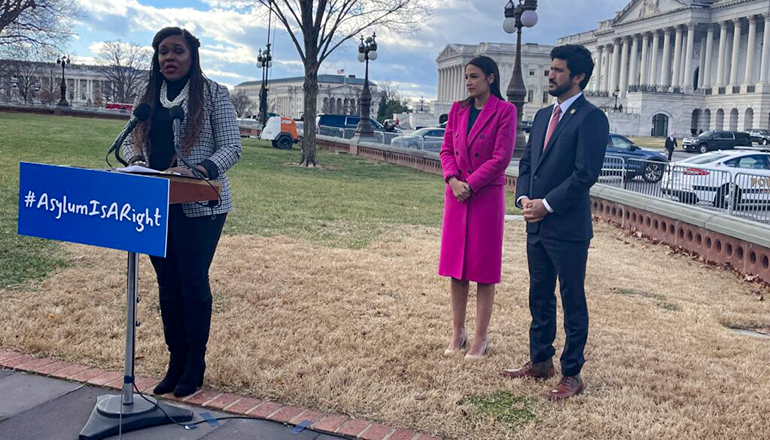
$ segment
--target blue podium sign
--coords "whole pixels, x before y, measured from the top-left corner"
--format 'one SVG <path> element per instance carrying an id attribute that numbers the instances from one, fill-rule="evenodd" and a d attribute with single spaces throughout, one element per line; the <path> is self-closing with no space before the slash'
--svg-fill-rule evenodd
<path id="1" fill-rule="evenodd" d="M 18 234 L 23 235 L 72 242 L 165 257 L 169 195 L 169 181 L 163 178 L 42 164 L 20 162 Z"/>

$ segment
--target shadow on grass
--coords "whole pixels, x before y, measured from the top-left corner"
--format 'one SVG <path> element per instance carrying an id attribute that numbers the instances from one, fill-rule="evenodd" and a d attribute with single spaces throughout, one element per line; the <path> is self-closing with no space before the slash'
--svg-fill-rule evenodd
<path id="1" fill-rule="evenodd" d="M 489 417 L 495 421 L 514 426 L 518 426 L 535 421 L 537 417 L 534 411 L 536 402 L 535 399 L 524 397 L 518 397 L 508 392 L 502 391 L 496 391 L 490 396 L 485 397 L 479 396 L 473 396 L 465 398 L 459 402 L 459 405 L 469 407 L 471 414 L 475 414 L 482 417 Z"/>

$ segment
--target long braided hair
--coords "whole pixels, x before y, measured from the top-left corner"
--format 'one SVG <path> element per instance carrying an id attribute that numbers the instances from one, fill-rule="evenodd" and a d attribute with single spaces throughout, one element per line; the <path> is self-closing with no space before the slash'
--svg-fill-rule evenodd
<path id="1" fill-rule="evenodd" d="M 202 131 L 204 124 L 204 90 L 208 83 L 201 70 L 199 53 L 200 41 L 187 30 L 176 27 L 167 27 L 162 29 L 153 37 L 152 46 L 154 50 L 148 84 L 147 88 L 140 102 L 148 104 L 152 109 L 158 97 L 164 78 L 160 70 L 158 55 L 159 47 L 162 41 L 171 36 L 177 35 L 183 37 L 191 53 L 191 65 L 189 75 L 188 105 L 186 129 L 181 141 L 181 148 L 184 153 L 189 153 Z M 146 145 L 149 154 L 152 150 L 148 142 L 152 118 L 152 113 L 150 118 L 138 124 L 134 134 L 134 146 L 139 149 Z"/>

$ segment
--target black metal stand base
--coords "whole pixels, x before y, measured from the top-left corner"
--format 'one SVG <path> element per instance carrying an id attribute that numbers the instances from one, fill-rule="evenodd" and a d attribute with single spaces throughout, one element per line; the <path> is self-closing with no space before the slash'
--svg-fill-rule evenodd
<path id="1" fill-rule="evenodd" d="M 102 395 L 97 398 L 97 403 L 88 421 L 80 433 L 79 440 L 99 440 L 119 433 L 119 428 L 122 424 L 121 432 L 127 432 L 149 427 L 173 423 L 167 416 L 155 406 L 156 400 L 148 397 L 153 403 L 149 402 L 137 394 L 133 394 L 134 400 L 131 405 L 124 405 L 120 395 Z M 189 422 L 193 417 L 192 411 L 158 402 L 166 413 L 177 422 Z"/>

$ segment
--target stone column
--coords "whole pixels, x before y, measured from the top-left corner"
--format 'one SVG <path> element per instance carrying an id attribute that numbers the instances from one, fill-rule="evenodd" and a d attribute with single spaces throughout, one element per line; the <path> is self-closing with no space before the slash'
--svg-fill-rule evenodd
<path id="1" fill-rule="evenodd" d="M 747 54 L 746 69 L 744 81 L 744 85 L 754 84 L 753 79 L 753 70 L 754 56 L 756 40 L 756 17 L 752 15 L 749 19 L 749 26 L 748 43 Z"/>
<path id="2" fill-rule="evenodd" d="M 655 86 L 659 85 L 658 63 L 659 43 L 659 34 L 657 30 L 653 31 L 652 55 L 650 72 L 649 70 L 650 85 Z"/>
<path id="3" fill-rule="evenodd" d="M 443 68 L 442 70 L 441 79 L 442 83 L 441 88 L 442 101 L 448 101 L 446 91 L 448 82 L 447 79 L 447 73 L 446 68 Z"/>
<path id="4" fill-rule="evenodd" d="M 448 84 L 448 80 L 447 69 L 443 67 L 442 72 L 442 85 L 441 90 L 442 96 L 441 100 L 444 101 L 449 101 L 448 97 L 446 92 Z"/>
<path id="5" fill-rule="evenodd" d="M 451 69 L 454 73 L 454 81 L 452 81 L 452 101 L 457 101 L 461 98 L 458 95 L 457 91 L 460 83 L 460 68 L 456 66 L 455 66 Z"/>
<path id="6" fill-rule="evenodd" d="M 619 88 L 619 81 L 621 54 L 621 41 L 619 38 L 615 40 L 613 51 L 613 55 L 611 67 L 611 80 L 609 93 L 612 93 Z"/>
<path id="7" fill-rule="evenodd" d="M 640 85 L 647 85 L 648 58 L 649 33 L 645 32 L 642 38 L 641 61 Z"/>
<path id="8" fill-rule="evenodd" d="M 457 79 L 456 66 L 452 66 L 450 69 L 450 76 L 451 80 L 449 88 L 450 96 L 450 101 L 456 101 Z"/>
<path id="9" fill-rule="evenodd" d="M 683 74 L 684 75 L 682 83 L 685 89 L 689 89 L 693 87 L 692 80 L 692 60 L 694 48 L 694 40 L 696 27 L 694 23 L 687 23 L 687 35 L 685 51 L 685 66 Z"/>
<path id="10" fill-rule="evenodd" d="M 603 67 L 604 70 L 603 75 L 604 79 L 602 85 L 602 91 L 608 92 L 610 87 L 611 77 L 610 71 L 611 61 L 611 50 L 610 52 L 611 45 L 607 45 L 605 53 L 605 59 Z"/>
<path id="11" fill-rule="evenodd" d="M 704 63 L 706 65 L 701 67 L 702 72 L 700 76 L 703 78 L 702 87 L 707 88 L 711 88 L 711 70 L 712 64 L 711 64 L 713 49 L 713 42 L 714 26 L 711 24 L 708 25 L 706 40 L 705 56 Z"/>
<path id="12" fill-rule="evenodd" d="M 724 73 L 724 66 L 726 53 L 727 41 L 727 29 L 728 23 L 725 21 L 720 23 L 720 34 L 719 49 L 717 69 L 716 83 L 716 87 L 721 87 L 725 86 Z"/>
<path id="13" fill-rule="evenodd" d="M 629 50 L 628 37 L 622 37 L 622 52 L 620 66 L 619 97 L 623 98 L 627 95 L 628 81 L 628 66 Z"/>
<path id="14" fill-rule="evenodd" d="M 742 27 L 742 19 L 738 18 L 733 20 L 734 26 L 733 43 L 731 64 L 730 75 L 730 86 L 738 85 L 738 62 L 740 54 L 741 31 Z"/>
<path id="15" fill-rule="evenodd" d="M 761 71 L 760 82 L 764 84 L 768 83 L 770 76 L 770 13 L 766 13 L 764 17 L 763 45 L 761 65 Z"/>
<path id="16" fill-rule="evenodd" d="M 682 48 L 683 30 L 682 26 L 677 25 L 675 28 L 674 58 L 672 73 L 673 73 L 672 86 L 677 87 L 680 85 L 681 71 L 681 56 Z"/>
<path id="17" fill-rule="evenodd" d="M 639 36 L 635 35 L 631 37 L 632 39 L 632 45 L 630 55 L 629 78 L 629 85 L 634 86 L 638 85 L 637 80 L 637 62 L 638 54 Z"/>
<path id="18" fill-rule="evenodd" d="M 458 76 L 457 89 L 457 100 L 462 100 L 463 96 L 464 83 L 465 81 L 464 77 L 464 73 L 462 65 L 457 67 Z"/>
<path id="19" fill-rule="evenodd" d="M 593 90 L 597 92 L 601 91 L 602 81 L 601 74 L 602 76 L 602 68 L 603 46 L 597 46 L 598 54 L 597 61 L 595 67 L 595 76 L 596 80 L 595 81 Z"/>
<path id="20" fill-rule="evenodd" d="M 671 36 L 670 27 L 663 30 L 664 34 L 663 51 L 662 67 L 660 75 L 660 85 L 666 87 L 670 86 L 671 84 L 670 80 L 671 76 L 671 56 L 670 52 L 671 48 Z"/>
<path id="21" fill-rule="evenodd" d="M 444 85 L 441 87 L 442 91 L 441 91 L 443 98 L 444 101 L 450 101 L 448 92 L 449 90 L 449 71 L 445 66 L 443 70 Z"/>

